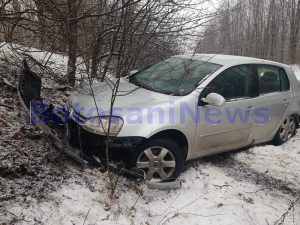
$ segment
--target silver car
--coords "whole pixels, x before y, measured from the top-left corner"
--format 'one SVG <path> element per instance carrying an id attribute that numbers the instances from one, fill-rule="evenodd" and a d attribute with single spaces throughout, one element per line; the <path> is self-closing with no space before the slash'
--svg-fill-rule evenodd
<path id="1" fill-rule="evenodd" d="M 271 141 L 277 145 L 284 143 L 294 136 L 299 125 L 300 105 L 300 86 L 292 70 L 289 66 L 275 62 L 252 58 L 224 55 L 208 55 L 200 54 L 175 56 L 157 64 L 135 73 L 121 80 L 118 86 L 117 96 L 113 105 L 111 101 L 114 89 L 114 79 L 108 79 L 104 82 L 93 86 L 71 96 L 67 103 L 71 117 L 67 125 L 68 140 L 73 147 L 83 149 L 84 153 L 95 158 L 105 158 L 106 135 L 110 135 L 109 150 L 110 155 L 123 161 L 128 169 L 137 169 L 144 172 L 147 179 L 157 179 L 161 180 L 176 179 L 179 175 L 184 164 L 188 160 Z"/>

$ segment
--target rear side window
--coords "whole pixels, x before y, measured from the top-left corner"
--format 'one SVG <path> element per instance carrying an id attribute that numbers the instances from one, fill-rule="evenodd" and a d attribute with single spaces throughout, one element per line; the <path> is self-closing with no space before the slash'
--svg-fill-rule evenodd
<path id="1" fill-rule="evenodd" d="M 279 69 L 281 81 L 281 91 L 289 91 L 290 89 L 290 83 L 286 73 L 284 69 L 280 68 Z"/>
<path id="2" fill-rule="evenodd" d="M 264 65 L 258 65 L 257 67 L 259 78 L 259 88 L 260 94 L 267 94 L 277 92 L 287 91 L 291 88 L 290 87 L 289 81 L 286 73 L 284 69 L 281 68 L 276 66 Z"/>

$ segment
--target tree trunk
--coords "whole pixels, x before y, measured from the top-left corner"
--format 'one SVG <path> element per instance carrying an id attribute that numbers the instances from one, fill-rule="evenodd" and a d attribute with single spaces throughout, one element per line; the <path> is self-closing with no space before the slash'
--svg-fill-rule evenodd
<path id="1" fill-rule="evenodd" d="M 69 0 L 68 3 L 68 7 L 69 13 L 68 17 L 67 26 L 68 52 L 68 64 L 67 75 L 68 81 L 70 86 L 74 86 L 76 81 L 76 72 L 77 52 L 77 46 L 78 36 L 77 34 L 78 20 L 76 20 L 78 7 L 76 3 L 77 3 L 77 0 Z"/>
<path id="2" fill-rule="evenodd" d="M 296 4 L 295 0 L 292 4 L 291 22 L 290 29 L 289 48 L 290 60 L 290 64 L 295 64 L 296 62 L 296 53 L 298 45 L 298 38 L 300 26 L 300 0 L 298 0 Z"/>
<path id="3" fill-rule="evenodd" d="M 44 49 L 45 49 L 46 36 L 45 31 L 46 24 L 46 20 L 44 16 L 45 12 L 46 12 L 46 8 L 43 2 L 41 1 L 36 1 L 37 13 L 38 22 L 39 30 L 39 48 Z"/>
<path id="4" fill-rule="evenodd" d="M 92 50 L 91 68 L 91 77 L 93 78 L 97 77 L 98 67 L 99 59 L 100 45 L 100 41 L 102 40 L 97 39 L 95 44 Z"/>

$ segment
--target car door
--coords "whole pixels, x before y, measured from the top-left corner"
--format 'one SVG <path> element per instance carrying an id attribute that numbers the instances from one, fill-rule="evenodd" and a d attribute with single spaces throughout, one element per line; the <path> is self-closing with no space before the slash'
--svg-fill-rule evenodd
<path id="1" fill-rule="evenodd" d="M 259 97 L 257 97 L 254 111 L 255 115 L 255 121 L 251 133 L 251 138 L 256 142 L 260 142 L 265 141 L 271 139 L 281 123 L 284 116 L 288 108 L 291 98 L 290 83 L 287 75 L 284 69 L 280 67 L 271 65 L 257 65 L 257 74 L 259 81 Z"/>
<path id="2" fill-rule="evenodd" d="M 221 73 L 210 82 L 204 89 L 200 95 L 200 101 L 198 110 L 200 121 L 196 126 L 194 155 L 203 155 L 236 148 L 248 145 L 251 142 L 249 138 L 253 123 L 252 110 L 256 95 L 256 89 L 257 83 L 255 80 L 255 66 L 251 65 L 238 65 L 230 68 Z M 218 93 L 224 97 L 226 101 L 226 105 L 222 108 L 212 107 L 208 105 L 205 105 L 201 99 L 206 97 L 210 93 Z"/>

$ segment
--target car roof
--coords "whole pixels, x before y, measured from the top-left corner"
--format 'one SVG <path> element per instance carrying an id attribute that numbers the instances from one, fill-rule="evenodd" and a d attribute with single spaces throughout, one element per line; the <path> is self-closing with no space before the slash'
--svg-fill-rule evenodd
<path id="1" fill-rule="evenodd" d="M 178 55 L 174 57 L 176 57 L 193 59 L 196 60 L 205 61 L 225 66 L 230 66 L 242 64 L 266 64 L 279 66 L 284 67 L 288 65 L 272 61 L 261 59 L 249 57 L 231 55 L 215 54 L 186 54 L 184 55 Z"/>

